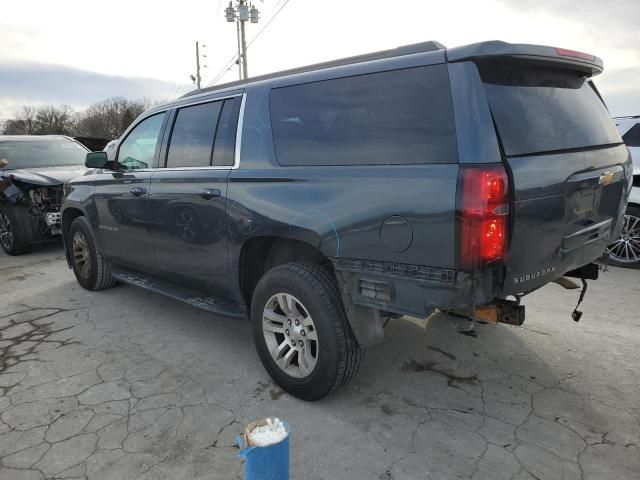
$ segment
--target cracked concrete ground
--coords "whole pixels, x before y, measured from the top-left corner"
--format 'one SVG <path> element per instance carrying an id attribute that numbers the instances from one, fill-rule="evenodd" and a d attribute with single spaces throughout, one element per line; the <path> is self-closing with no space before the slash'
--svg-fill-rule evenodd
<path id="1" fill-rule="evenodd" d="M 546 479 L 640 479 L 640 347 L 640 272 L 611 268 L 609 273 L 590 285 L 579 325 L 569 319 L 578 295 L 552 284 L 526 298 L 528 317 L 524 327 L 478 326 L 476 338 L 458 334 L 456 322 L 438 313 L 426 321 L 403 319 L 392 321 L 387 328 L 387 343 L 368 350 L 358 376 L 348 388 L 322 402 L 310 404 L 292 398 L 271 383 L 253 349 L 248 322 L 217 317 L 173 300 L 126 285 L 93 294 L 80 288 L 65 264 L 58 244 L 15 259 L 0 254 L 0 479 L 242 479 L 242 466 L 233 441 L 246 422 L 267 416 L 280 416 L 292 426 L 292 478 L 297 479 Z"/>

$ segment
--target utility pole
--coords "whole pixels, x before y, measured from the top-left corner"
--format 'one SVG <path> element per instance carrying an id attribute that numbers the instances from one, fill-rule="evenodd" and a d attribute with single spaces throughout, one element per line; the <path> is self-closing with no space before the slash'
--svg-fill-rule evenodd
<path id="1" fill-rule="evenodd" d="M 195 42 L 196 48 L 196 81 L 197 89 L 200 90 L 201 88 L 201 82 L 200 63 L 199 42 L 197 41 Z"/>
<path id="2" fill-rule="evenodd" d="M 242 49 L 240 35 L 240 22 L 236 22 L 237 38 L 238 58 L 236 62 L 238 66 L 239 72 L 239 78 L 241 81 L 243 77 L 242 62 Z"/>
<path id="3" fill-rule="evenodd" d="M 200 48 L 206 48 L 205 44 L 200 45 L 198 41 L 195 42 L 196 66 L 196 75 L 190 74 L 191 81 L 197 86 L 198 91 L 201 89 L 202 78 L 201 67 L 207 70 L 207 64 L 201 66 L 201 59 L 205 59 L 208 55 L 200 53 Z"/>
<path id="4" fill-rule="evenodd" d="M 240 78 L 248 79 L 248 70 L 247 49 L 245 31 L 245 23 L 249 21 L 253 23 L 259 23 L 259 10 L 252 4 L 248 4 L 246 0 L 236 0 L 236 5 L 230 0 L 229 4 L 225 11 L 227 22 L 236 22 L 238 39 L 238 61 L 240 72 Z"/>
<path id="5" fill-rule="evenodd" d="M 248 8 L 244 0 L 239 0 L 239 19 L 241 35 L 242 58 L 243 74 L 246 80 L 248 76 L 247 61 L 247 51 L 245 35 L 245 23 L 247 19 L 248 15 Z"/>

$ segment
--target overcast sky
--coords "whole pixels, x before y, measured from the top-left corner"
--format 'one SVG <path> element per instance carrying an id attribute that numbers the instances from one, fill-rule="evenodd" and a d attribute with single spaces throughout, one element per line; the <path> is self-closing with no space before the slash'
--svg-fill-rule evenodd
<path id="1" fill-rule="evenodd" d="M 0 20 L 0 118 L 5 118 L 24 104 L 68 104 L 77 110 L 113 95 L 164 101 L 192 89 L 189 76 L 195 69 L 194 41 L 198 40 L 207 45 L 204 84 L 210 83 L 236 52 L 235 26 L 224 19 L 225 0 L 114 0 L 98 2 L 94 0 L 24 0 L 3 5 Z M 258 25 L 247 24 L 247 36 L 250 41 L 279 8 L 286 3 L 279 14 L 251 46 L 248 53 L 250 76 L 316 62 L 433 39 L 449 47 L 486 40 L 552 45 L 596 54 L 605 60 L 605 73 L 595 79 L 613 115 L 640 114 L 640 0 L 457 0 L 446 1 L 408 0 L 401 2 L 366 0 L 255 0 L 263 15 Z M 239 73 L 234 65 L 217 83 L 236 79 Z"/>

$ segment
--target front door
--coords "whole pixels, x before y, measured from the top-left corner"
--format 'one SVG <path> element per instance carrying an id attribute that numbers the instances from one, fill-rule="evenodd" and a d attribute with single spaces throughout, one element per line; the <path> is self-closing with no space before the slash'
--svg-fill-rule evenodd
<path id="1" fill-rule="evenodd" d="M 241 96 L 179 108 L 175 114 L 170 138 L 162 155 L 161 166 L 151 178 L 149 202 L 152 235 L 159 275 L 174 281 L 224 296 L 228 288 L 226 197 L 228 175 L 234 163 L 234 149 L 238 114 Z"/>
<path id="2" fill-rule="evenodd" d="M 159 151 L 160 140 L 166 113 L 159 113 L 143 120 L 131 129 L 120 145 L 117 154 L 117 159 L 113 170 L 106 170 L 98 175 L 94 197 L 98 225 L 97 229 L 102 251 L 112 262 L 136 269 L 147 271 L 153 270 L 155 263 L 148 225 L 149 208 L 148 203 L 149 185 Z"/>

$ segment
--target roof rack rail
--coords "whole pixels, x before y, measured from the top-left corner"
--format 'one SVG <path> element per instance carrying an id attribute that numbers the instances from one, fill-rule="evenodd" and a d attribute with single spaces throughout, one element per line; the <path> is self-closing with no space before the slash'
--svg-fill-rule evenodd
<path id="1" fill-rule="evenodd" d="M 401 56 L 419 53 L 423 53 L 446 49 L 444 45 L 436 41 L 428 41 L 402 46 L 392 49 L 385 50 L 314 64 L 281 71 L 249 78 L 245 80 L 239 80 L 188 92 L 179 98 L 183 98 L 216 90 L 245 84 L 249 82 L 265 80 L 289 75 L 309 72 L 329 68 Z"/>

